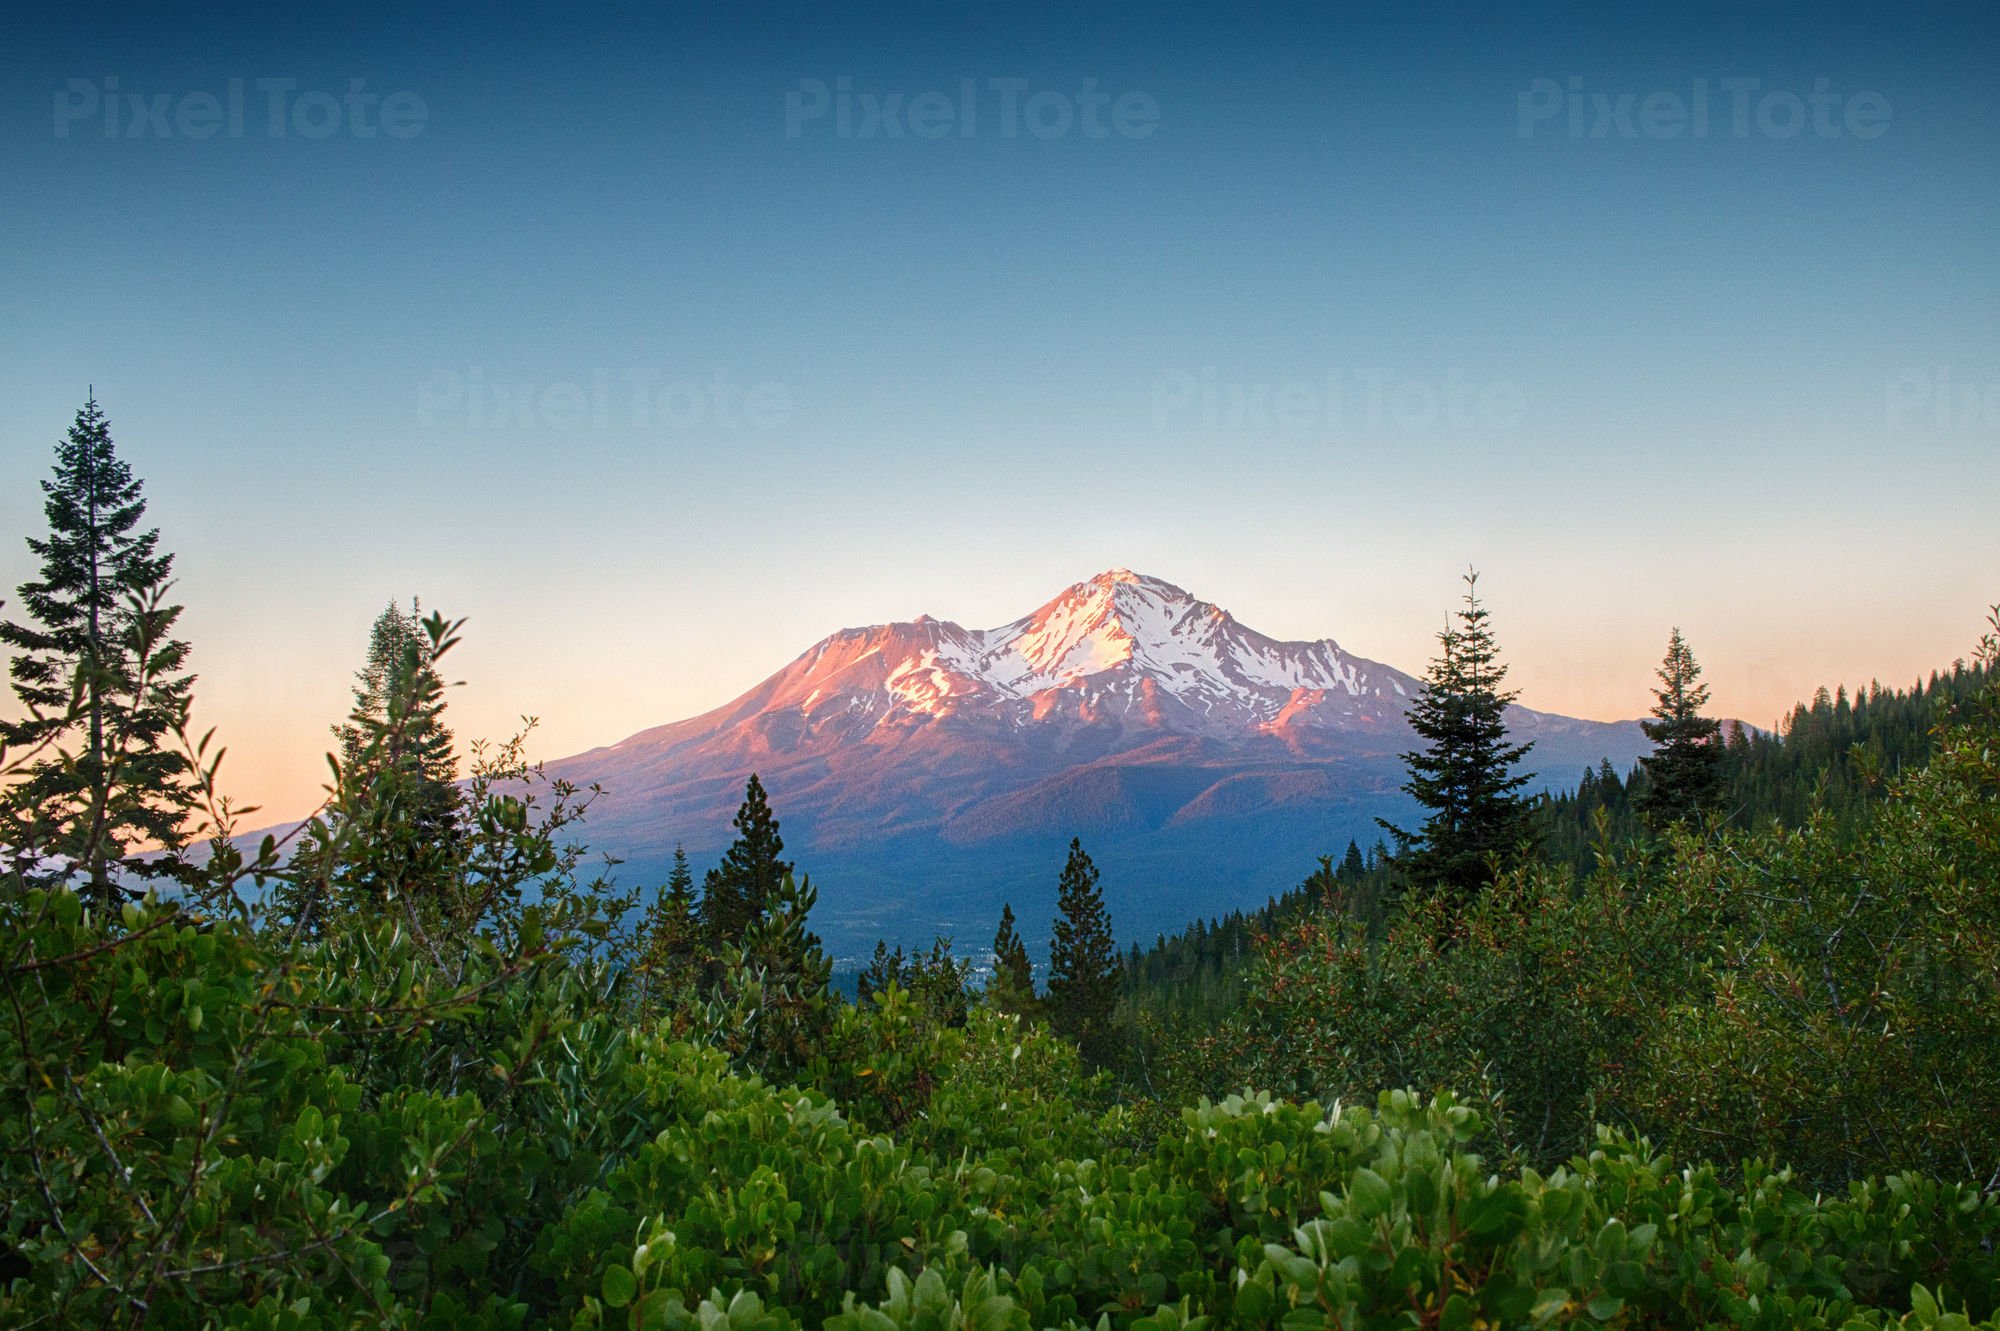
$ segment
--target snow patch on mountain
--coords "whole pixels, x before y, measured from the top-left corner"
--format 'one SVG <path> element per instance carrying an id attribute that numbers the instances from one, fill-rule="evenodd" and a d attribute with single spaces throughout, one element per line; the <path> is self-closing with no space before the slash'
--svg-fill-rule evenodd
<path id="1" fill-rule="evenodd" d="M 1086 755 L 1125 749 L 1153 737 L 1178 736 L 1234 746 L 1276 743 L 1292 757 L 1329 752 L 1399 753 L 1413 740 L 1405 715 L 1422 682 L 1392 667 L 1351 654 L 1330 638 L 1304 642 L 1273 640 L 1169 582 L 1120 568 L 1073 585 L 1026 616 L 995 628 L 970 629 L 931 617 L 843 630 L 820 641 L 762 684 L 712 713 L 631 736 L 617 750 L 689 743 L 712 755 L 833 754 L 858 741 L 883 754 L 913 743 L 939 753 L 1008 736 L 1029 740 L 1048 754 Z M 1508 710 L 1508 727 L 1526 741 L 1578 723 L 1516 706 Z"/>
<path id="2" fill-rule="evenodd" d="M 914 638 L 923 645 L 893 663 L 879 685 L 894 709 L 919 716 L 943 717 L 970 705 L 1027 704 L 1022 717 L 1044 717 L 1064 699 L 1101 716 L 1107 702 L 1118 711 L 1142 710 L 1149 718 L 1161 715 L 1160 693 L 1187 712 L 1257 726 L 1294 724 L 1311 716 L 1331 698 L 1347 700 L 1338 713 L 1353 716 L 1355 699 L 1386 699 L 1385 687 L 1404 693 L 1395 671 L 1345 655 L 1336 642 L 1283 643 L 1246 629 L 1225 611 L 1161 580 L 1120 568 L 1077 584 L 1026 617 L 996 628 L 974 631 L 928 617 L 868 631 L 873 645 L 841 664 L 848 671 L 892 643 Z M 837 641 L 830 638 L 807 655 L 812 661 L 823 657 Z"/>

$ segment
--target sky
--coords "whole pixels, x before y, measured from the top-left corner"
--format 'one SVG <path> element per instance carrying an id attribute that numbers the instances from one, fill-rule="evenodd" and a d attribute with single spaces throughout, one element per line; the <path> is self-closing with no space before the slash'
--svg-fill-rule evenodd
<path id="1" fill-rule="evenodd" d="M 1420 671 L 1472 565 L 1526 704 L 1605 720 L 1642 714 L 1671 627 L 1685 631 L 1724 714 L 1764 724 L 1822 684 L 1906 683 L 1967 653 L 2000 589 L 2000 257 L 1992 243 L 2000 195 L 2000 10 L 1990 5 L 1063 5 L 935 0 L 913 5 L 6 6 L 0 38 L 0 590 L 27 580 L 52 448 L 93 388 L 176 562 L 203 723 L 230 746 L 224 788 L 280 817 L 310 809 L 372 618 L 396 597 L 467 619 L 451 713 L 461 737 L 502 737 L 537 715 L 537 754 L 556 758 L 724 703 L 834 629 L 926 614 L 986 628 L 1114 565 L 1165 577 L 1277 638 L 1333 637 L 1359 655 Z"/>

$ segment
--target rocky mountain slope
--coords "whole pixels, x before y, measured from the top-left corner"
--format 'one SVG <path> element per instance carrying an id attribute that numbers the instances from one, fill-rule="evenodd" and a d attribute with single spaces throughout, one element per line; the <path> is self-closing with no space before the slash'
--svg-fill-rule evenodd
<path id="1" fill-rule="evenodd" d="M 1403 715 L 1421 685 L 1409 674 L 1350 653 L 1333 640 L 1278 642 L 1170 583 L 1117 568 L 1075 585 L 1025 617 L 992 630 L 928 618 L 833 633 L 729 705 L 548 765 L 553 774 L 606 787 L 588 822 L 591 844 L 625 858 L 624 879 L 655 880 L 678 839 L 699 864 L 720 852 L 747 774 L 759 772 L 781 821 L 789 852 L 822 890 L 818 926 L 837 954 L 855 956 L 881 936 L 913 943 L 947 932 L 969 947 L 986 943 L 1004 898 L 1029 926 L 1047 918 L 1066 841 L 1081 835 L 1103 871 L 1106 894 L 1123 936 L 1145 939 L 1195 917 L 1261 901 L 1308 873 L 1317 855 L 1376 838 L 1375 816 L 1409 817 L 1398 755 L 1415 743 Z M 1635 722 L 1591 722 L 1515 707 L 1508 716 L 1513 733 L 1536 743 L 1530 766 L 1561 785 L 1604 757 L 1623 768 L 1649 747 Z"/>

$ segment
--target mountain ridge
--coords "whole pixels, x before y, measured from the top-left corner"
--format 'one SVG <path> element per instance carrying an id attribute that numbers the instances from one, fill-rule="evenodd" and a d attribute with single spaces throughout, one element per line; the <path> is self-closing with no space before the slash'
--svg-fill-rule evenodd
<path id="1" fill-rule="evenodd" d="M 642 882 L 660 875 L 677 841 L 699 858 L 720 853 L 745 778 L 755 770 L 771 793 L 792 856 L 822 891 L 821 930 L 839 953 L 860 953 L 878 936 L 923 943 L 938 928 L 1052 894 L 1058 848 L 1073 834 L 1088 837 L 1120 925 L 1148 933 L 1280 892 L 1350 838 L 1373 841 L 1376 817 L 1410 818 L 1399 755 L 1417 743 L 1404 714 L 1422 686 L 1415 676 L 1346 651 L 1331 637 L 1296 643 L 1269 638 L 1170 582 L 1118 567 L 1071 585 L 1027 615 L 986 630 L 928 616 L 829 633 L 770 676 L 721 706 L 546 765 L 551 775 L 605 786 L 587 823 L 591 843 L 619 856 Z M 1604 757 L 1623 767 L 1650 748 L 1635 722 L 1595 722 L 1514 706 L 1506 713 L 1511 734 L 1538 744 L 1530 763 L 1548 784 L 1567 784 Z"/>

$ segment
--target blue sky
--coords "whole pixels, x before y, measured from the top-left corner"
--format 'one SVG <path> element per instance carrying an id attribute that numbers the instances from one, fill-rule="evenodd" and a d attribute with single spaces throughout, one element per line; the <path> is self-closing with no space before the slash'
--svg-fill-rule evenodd
<path id="1" fill-rule="evenodd" d="M 552 757 L 719 704 L 833 628 L 921 613 L 991 625 L 1113 564 L 1166 576 L 1277 636 L 1334 636 L 1360 654 L 1420 669 L 1465 564 L 1477 563 L 1527 702 L 1599 717 L 1638 714 L 1670 625 L 1686 630 L 1726 711 L 1760 722 L 1822 682 L 1908 679 L 1967 650 L 1999 568 L 2000 262 L 1994 255 L 2000 13 L 1985 5 L 1347 7 L 933 2 L 903 7 L 740 4 L 567 12 L 503 6 L 11 7 L 0 21 L 0 586 L 24 580 L 49 450 L 93 382 L 179 564 L 206 719 L 224 728 L 238 790 L 288 814 L 306 805 L 371 616 L 393 595 L 469 616 L 459 730 L 495 736 L 535 712 Z"/>

